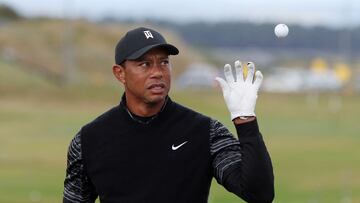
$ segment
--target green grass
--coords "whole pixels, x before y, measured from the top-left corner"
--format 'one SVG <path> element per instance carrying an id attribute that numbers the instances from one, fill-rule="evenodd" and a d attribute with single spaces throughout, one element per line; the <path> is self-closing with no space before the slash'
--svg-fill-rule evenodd
<path id="1" fill-rule="evenodd" d="M 360 113 L 359 97 L 343 96 L 343 108 L 337 113 L 328 112 L 327 103 L 328 95 L 321 95 L 318 108 L 314 110 L 308 107 L 306 101 L 306 95 L 295 95 L 287 96 L 262 94 L 259 98 L 257 111 L 260 127 L 273 161 L 276 184 L 276 202 L 338 202 L 350 195 L 353 202 L 360 202 L 360 165 L 359 148 L 360 140 L 357 134 L 360 130 L 360 125 L 357 125 L 357 117 Z M 29 96 L 25 99 L 19 96 L 0 97 L 0 202 L 61 202 L 63 184 L 66 162 L 66 153 L 69 142 L 80 127 L 116 103 L 121 92 L 108 90 L 109 95 L 101 98 L 95 96 L 92 101 L 90 91 L 84 90 L 84 99 L 71 99 L 72 91 L 66 91 L 52 96 L 34 97 Z M 223 100 L 219 92 L 175 92 L 171 94 L 173 99 L 221 121 L 234 132 Z M 237 197 L 227 192 L 214 181 L 211 190 L 210 202 L 215 203 L 230 202 L 241 202 Z"/>
<path id="2" fill-rule="evenodd" d="M 259 124 L 273 161 L 276 187 L 276 202 L 340 202 L 351 196 L 353 202 L 360 202 L 360 176 L 358 172 L 360 168 L 359 146 L 360 142 L 358 135 L 360 128 L 358 124 L 360 109 L 359 96 L 345 96 L 328 94 L 320 95 L 317 105 L 309 105 L 307 95 L 275 95 L 263 94 L 259 97 L 257 109 Z M 216 94 L 197 94 L 191 95 L 187 93 L 177 98 L 195 108 L 214 116 L 227 125 L 230 129 L 234 130 L 230 121 L 222 98 Z M 211 199 L 215 202 L 239 202 L 235 196 L 227 194 L 220 186 L 214 185 Z M 342 107 L 337 110 L 331 110 L 328 104 L 338 96 L 342 101 Z M 195 98 L 190 100 L 185 98 Z"/>
<path id="3" fill-rule="evenodd" d="M 82 126 L 112 106 L 118 103 L 122 90 L 115 81 L 109 81 L 105 86 L 91 85 L 84 83 L 74 85 L 56 86 L 37 75 L 24 72 L 20 67 L 10 63 L 0 61 L 0 202 L 13 203 L 39 202 L 44 203 L 61 202 L 65 172 L 67 147 L 71 139 Z M 261 93 L 258 100 L 257 107 L 258 121 L 273 162 L 275 176 L 276 194 L 275 202 L 279 203 L 298 202 L 319 202 L 330 203 L 345 202 L 346 198 L 351 198 L 352 202 L 360 202 L 360 151 L 359 147 L 360 143 L 359 132 L 360 96 L 325 94 L 319 95 L 316 101 L 316 96 L 303 94 L 293 95 L 278 95 Z M 214 91 L 203 91 L 171 92 L 171 97 L 176 101 L 221 121 L 233 132 L 236 132 L 229 118 L 229 115 L 219 89 Z M 211 188 L 210 203 L 222 203 L 243 202 L 234 195 L 228 192 L 214 181 Z M 329 108 L 340 99 L 343 106 L 333 109 Z"/>
<path id="4" fill-rule="evenodd" d="M 120 34 L 127 26 L 99 26 L 86 23 L 76 22 L 72 25 L 75 32 L 74 43 L 77 71 L 76 79 L 72 84 L 59 86 L 36 73 L 35 68 L 45 68 L 54 73 L 61 73 L 65 65 L 61 49 L 64 39 L 58 27 L 65 28 L 62 21 L 51 22 L 31 21 L 2 26 L 0 34 L 0 44 L 4 47 L 17 52 L 18 61 L 6 62 L 0 55 L 0 203 L 27 203 L 31 202 L 50 203 L 61 202 L 65 172 L 67 147 L 73 137 L 82 126 L 112 106 L 118 103 L 122 90 L 111 74 L 113 42 L 118 40 Z M 302 94 L 294 95 L 278 95 L 261 93 L 258 100 L 257 109 L 258 121 L 273 162 L 275 177 L 276 203 L 292 203 L 315 202 L 319 203 L 360 202 L 360 141 L 359 134 L 360 96 L 324 94 L 318 96 Z M 172 92 L 171 97 L 176 101 L 219 120 L 235 132 L 220 91 L 204 91 Z M 211 188 L 210 203 L 228 203 L 243 202 L 234 195 L 228 192 L 214 181 Z M 178 72 L 195 58 L 200 58 L 184 45 L 182 54 L 174 59 L 174 73 Z M 337 106 L 340 97 L 343 107 L 331 109 L 330 106 Z"/>

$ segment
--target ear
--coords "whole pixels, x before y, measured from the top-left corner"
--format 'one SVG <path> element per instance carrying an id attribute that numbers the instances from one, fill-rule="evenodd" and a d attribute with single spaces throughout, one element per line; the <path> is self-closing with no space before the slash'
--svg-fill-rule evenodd
<path id="1" fill-rule="evenodd" d="M 113 73 L 114 75 L 117 79 L 119 81 L 123 84 L 125 84 L 126 80 L 125 82 L 125 68 L 120 65 L 116 64 L 114 65 L 113 66 Z"/>

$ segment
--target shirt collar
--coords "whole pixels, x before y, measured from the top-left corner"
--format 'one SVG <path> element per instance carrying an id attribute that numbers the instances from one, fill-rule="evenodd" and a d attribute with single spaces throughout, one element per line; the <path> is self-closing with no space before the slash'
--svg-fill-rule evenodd
<path id="1" fill-rule="evenodd" d="M 121 96 L 120 107 L 124 109 L 131 119 L 136 122 L 142 124 L 148 124 L 152 122 L 154 120 L 161 114 L 165 111 L 165 110 L 170 104 L 172 102 L 168 95 L 166 96 L 165 101 L 162 107 L 158 113 L 152 116 L 148 117 L 142 117 L 135 114 L 131 112 L 128 108 L 126 104 L 126 98 L 125 93 Z"/>

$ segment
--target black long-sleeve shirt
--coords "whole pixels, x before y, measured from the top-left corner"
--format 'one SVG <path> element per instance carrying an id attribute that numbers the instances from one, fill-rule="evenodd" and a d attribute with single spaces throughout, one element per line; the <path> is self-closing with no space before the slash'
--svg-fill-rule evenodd
<path id="1" fill-rule="evenodd" d="M 213 174 L 219 184 L 223 185 L 228 191 L 232 192 L 248 202 L 271 202 L 274 197 L 274 184 L 272 167 L 270 158 L 267 151 L 258 127 L 256 120 L 251 122 L 239 125 L 235 125 L 238 136 L 238 140 L 233 136 L 225 126 L 216 120 L 211 119 L 209 132 L 210 154 L 212 162 L 212 168 Z M 94 202 L 98 195 L 91 181 L 84 170 L 84 166 L 81 143 L 81 135 L 79 132 L 71 142 L 68 152 L 68 157 L 66 175 L 64 186 L 64 202 Z"/>

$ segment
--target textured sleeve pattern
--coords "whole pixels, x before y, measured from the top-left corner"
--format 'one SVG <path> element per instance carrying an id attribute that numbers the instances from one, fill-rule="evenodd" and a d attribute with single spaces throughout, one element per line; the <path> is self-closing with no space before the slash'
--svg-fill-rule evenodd
<path id="1" fill-rule="evenodd" d="M 218 183 L 222 184 L 225 178 L 224 173 L 229 167 L 237 163 L 241 162 L 242 158 L 240 150 L 240 145 L 239 141 L 235 138 L 223 124 L 216 120 L 211 120 L 210 127 L 210 152 L 213 159 L 213 163 L 212 163 L 214 171 L 214 175 Z"/>
<path id="2" fill-rule="evenodd" d="M 81 149 L 81 136 L 79 132 L 74 138 L 71 142 L 68 150 L 67 163 L 66 175 L 64 183 L 64 190 L 63 203 L 85 203 L 94 202 L 97 197 L 95 190 L 86 174 L 85 174 L 82 156 Z"/>
<path id="3" fill-rule="evenodd" d="M 230 132 L 220 123 L 212 120 L 210 132 L 211 153 L 213 157 L 213 167 L 215 171 L 215 179 L 229 191 L 235 194 L 247 202 L 266 203 L 272 202 L 274 198 L 274 178 L 271 160 L 258 127 L 257 120 L 246 123 L 235 125 L 238 137 L 238 140 L 234 138 Z"/>

